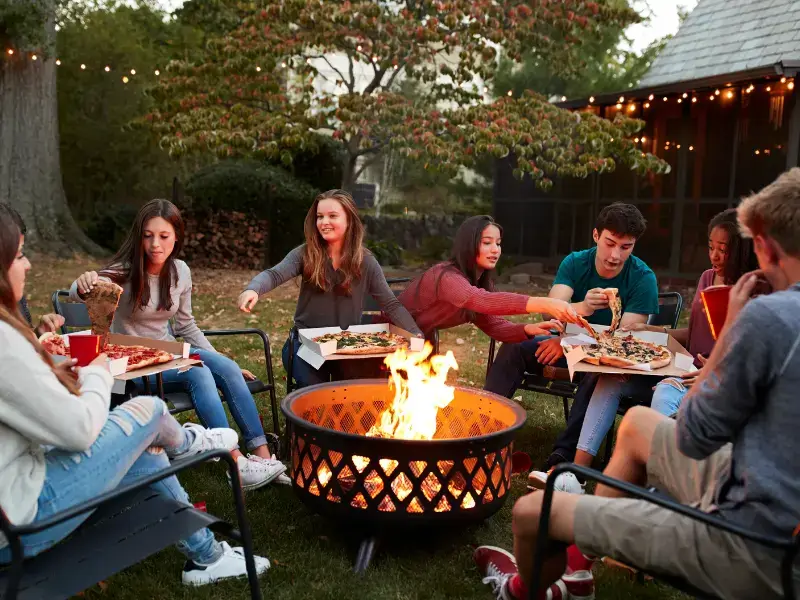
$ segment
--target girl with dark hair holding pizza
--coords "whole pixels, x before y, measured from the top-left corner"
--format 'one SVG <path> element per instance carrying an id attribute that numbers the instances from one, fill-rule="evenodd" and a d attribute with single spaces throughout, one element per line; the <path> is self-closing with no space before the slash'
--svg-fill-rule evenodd
<path id="1" fill-rule="evenodd" d="M 419 328 L 391 290 L 376 258 L 363 246 L 364 228 L 352 196 L 344 190 L 334 189 L 318 195 L 307 213 L 304 223 L 305 243 L 291 251 L 279 264 L 258 274 L 240 295 L 238 302 L 239 309 L 249 313 L 257 303 L 260 296 L 297 277 L 302 276 L 294 321 L 297 328 L 339 327 L 344 329 L 360 323 L 365 294 L 371 294 L 392 323 L 414 334 L 421 335 Z M 370 360 L 342 361 L 328 361 L 317 370 L 296 355 L 300 345 L 295 343 L 291 375 L 300 387 L 332 380 L 355 378 L 374 373 L 376 365 Z M 282 354 L 283 363 L 287 371 L 292 344 L 291 338 L 285 343 Z"/>
<path id="2" fill-rule="evenodd" d="M 184 244 L 184 223 L 178 208 L 168 200 L 153 200 L 142 207 L 127 238 L 118 252 L 100 272 L 91 271 L 83 274 L 71 285 L 70 297 L 80 302 L 100 280 L 111 281 L 121 286 L 123 292 L 111 326 L 112 332 L 160 340 L 174 340 L 173 333 L 191 344 L 191 352 L 198 355 L 204 364 L 184 371 L 170 370 L 162 374 L 166 386 L 179 386 L 189 394 L 198 416 L 203 424 L 210 427 L 228 427 L 228 421 L 218 390 L 224 394 L 233 417 L 243 434 L 249 455 L 245 456 L 237 447 L 232 453 L 239 467 L 243 489 L 253 490 L 266 485 L 283 474 L 287 468 L 270 454 L 259 413 L 245 380 L 255 378 L 249 371 L 243 370 L 231 359 L 216 352 L 199 328 L 192 313 L 192 281 L 189 266 L 177 258 Z"/>
<path id="3" fill-rule="evenodd" d="M 664 327 L 637 323 L 624 328 L 630 331 L 650 331 L 669 334 L 685 347 L 695 358 L 695 367 L 702 368 L 715 343 L 703 308 L 701 292 L 712 285 L 734 285 L 743 274 L 758 268 L 751 240 L 741 237 L 738 227 L 736 209 L 729 209 L 714 216 L 708 225 L 708 251 L 711 267 L 701 275 L 693 301 L 687 327 L 671 330 Z M 671 377 L 657 382 L 652 376 L 604 375 L 600 376 L 591 398 L 581 430 L 574 463 L 590 467 L 609 429 L 613 426 L 621 397 L 630 397 L 667 416 L 673 416 L 677 411 L 683 398 L 700 374 L 699 370 L 677 378 Z M 555 485 L 557 490 L 582 493 L 582 487 L 574 475 L 567 473 L 561 475 Z M 547 473 L 533 471 L 530 475 L 530 482 L 537 487 L 543 487 Z"/>
<path id="4" fill-rule="evenodd" d="M 456 232 L 450 261 L 433 266 L 412 282 L 398 299 L 407 308 L 426 336 L 430 337 L 435 329 L 445 329 L 471 322 L 492 338 L 505 343 L 517 343 L 539 335 L 551 335 L 551 331 L 563 331 L 563 322 L 579 323 L 581 320 L 569 303 L 557 299 L 494 291 L 493 273 L 501 254 L 502 228 L 488 215 L 468 217 Z M 553 320 L 540 323 L 513 323 L 500 316 L 518 314 L 543 313 L 553 316 Z"/>
<path id="5" fill-rule="evenodd" d="M 178 461 L 207 450 L 232 448 L 238 439 L 235 431 L 228 429 L 207 429 L 191 423 L 181 427 L 158 397 L 139 396 L 109 411 L 113 380 L 107 368 L 107 357 L 101 354 L 86 367 L 75 369 L 72 359 L 55 366 L 20 313 L 18 303 L 23 295 L 26 277 L 31 266 L 24 254 L 20 229 L 8 215 L 0 212 L 0 506 L 12 524 L 20 525 L 43 521 L 62 511 L 167 468 L 170 460 Z M 186 585 L 200 585 L 247 574 L 242 550 L 216 541 L 209 529 L 201 529 L 178 543 L 178 547 L 189 559 L 181 575 Z M 34 556 L 57 544 L 83 523 L 92 513 L 86 513 L 47 530 L 22 537 L 22 549 L 26 557 Z M 189 505 L 189 498 L 174 475 L 152 485 L 156 491 Z M 8 541 L 0 536 L 0 564 L 11 562 L 12 554 Z M 262 574 L 269 566 L 268 559 L 256 557 L 256 570 Z"/>

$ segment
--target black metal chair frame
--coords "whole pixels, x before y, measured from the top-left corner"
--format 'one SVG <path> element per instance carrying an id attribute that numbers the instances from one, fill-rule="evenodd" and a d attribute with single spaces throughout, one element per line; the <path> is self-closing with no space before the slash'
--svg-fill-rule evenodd
<path id="1" fill-rule="evenodd" d="M 299 340 L 298 331 L 297 327 L 293 326 L 289 334 L 289 343 L 288 364 L 286 365 L 286 394 L 290 393 L 298 387 L 292 376 L 295 351 Z M 365 324 L 365 316 L 372 312 L 378 312 L 380 309 L 372 296 L 368 294 L 365 297 L 364 306 L 362 312 L 361 324 Z M 387 284 L 392 285 L 411 282 L 411 278 L 404 277 L 397 278 L 387 278 Z M 438 331 L 434 334 L 435 340 L 434 344 L 436 353 L 438 350 Z M 395 295 L 398 295 L 399 291 L 395 291 Z"/>
<path id="2" fill-rule="evenodd" d="M 263 344 L 267 379 L 266 383 L 259 379 L 247 382 L 248 388 L 253 394 L 269 392 L 274 434 L 280 437 L 280 427 L 276 394 L 276 389 L 272 364 L 269 335 L 262 330 L 255 328 L 246 329 L 212 330 L 201 331 L 205 335 L 211 337 L 242 335 L 254 335 L 259 337 Z M 55 312 L 65 318 L 65 323 L 61 332 L 67 334 L 67 327 L 79 328 L 91 326 L 85 306 L 81 304 L 61 303 L 59 296 L 68 296 L 68 291 L 59 290 L 53 293 L 52 301 Z M 163 394 L 162 398 L 173 405 L 169 412 L 173 414 L 194 409 L 188 394 L 182 392 L 168 392 Z M 143 377 L 145 384 L 145 392 L 150 391 L 149 379 Z M 79 319 L 85 313 L 85 319 Z"/>
<path id="3" fill-rule="evenodd" d="M 75 534 L 81 531 L 83 524 L 72 534 L 48 550 L 34 557 L 24 559 L 21 536 L 44 531 L 73 518 L 107 506 L 116 501 L 124 501 L 125 497 L 144 489 L 168 477 L 213 459 L 221 459 L 225 461 L 232 483 L 232 490 L 237 518 L 238 530 L 226 521 L 217 520 L 207 525 L 210 529 L 242 544 L 244 552 L 249 586 L 252 600 L 260 600 L 262 596 L 255 566 L 251 534 L 237 465 L 228 451 L 220 449 L 200 454 L 125 486 L 100 495 L 93 499 L 63 510 L 44 520 L 20 526 L 11 524 L 4 512 L 0 508 L 0 530 L 8 541 L 12 555 L 12 561 L 5 570 L 0 570 L 0 582 L 6 580 L 5 590 L 0 595 L 5 600 L 15 600 L 20 592 L 20 586 L 26 569 L 40 557 L 76 542 Z M 84 590 L 101 580 L 127 568 L 131 564 L 108 566 L 105 577 L 85 583 Z M 148 552 L 132 564 L 140 561 L 172 543 L 168 541 L 156 549 Z M 167 520 L 156 527 L 164 527 L 170 522 Z M 136 524 L 132 523 L 130 533 L 134 533 Z M 199 512 L 188 505 L 185 510 Z"/>
<path id="4" fill-rule="evenodd" d="M 568 421 L 570 409 L 569 401 L 574 399 L 579 384 L 570 381 L 556 380 L 542 375 L 526 373 L 519 389 L 558 397 L 562 399 L 565 422 Z M 677 292 L 659 293 L 659 300 L 669 298 L 676 298 L 675 309 L 672 321 L 672 329 L 676 328 L 682 310 L 683 302 L 682 296 Z M 489 371 L 494 361 L 496 346 L 496 341 L 491 338 L 488 353 L 486 375 L 487 379 Z M 660 315 L 649 315 L 648 324 L 660 324 Z"/>
<path id="5" fill-rule="evenodd" d="M 790 536 L 783 537 L 769 536 L 743 527 L 715 516 L 682 504 L 656 491 L 651 491 L 624 481 L 611 478 L 595 470 L 570 463 L 561 463 L 555 467 L 546 484 L 541 509 L 529 598 L 534 600 L 541 583 L 541 571 L 549 550 L 549 528 L 554 486 L 557 477 L 562 473 L 570 472 L 586 480 L 592 480 L 625 493 L 629 497 L 641 499 L 709 526 L 743 538 L 769 548 L 784 551 L 781 567 L 781 579 L 784 595 L 787 600 L 794 600 L 793 564 L 800 548 L 800 527 Z M 638 565 L 630 565 L 679 590 L 704 600 L 716 600 L 715 597 L 692 587 L 689 583 L 681 579 L 647 571 Z"/>

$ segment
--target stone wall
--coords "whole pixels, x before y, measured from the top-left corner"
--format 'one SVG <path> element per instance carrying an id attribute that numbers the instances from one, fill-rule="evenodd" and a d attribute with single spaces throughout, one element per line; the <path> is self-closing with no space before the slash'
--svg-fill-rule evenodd
<path id="1" fill-rule="evenodd" d="M 366 236 L 368 240 L 388 242 L 396 244 L 408 252 L 422 249 L 425 245 L 425 240 L 432 238 L 442 243 L 452 243 L 458 228 L 469 215 L 465 214 L 455 214 L 451 215 L 418 215 L 413 217 L 389 215 L 377 217 L 366 215 L 362 217 L 367 231 Z"/>

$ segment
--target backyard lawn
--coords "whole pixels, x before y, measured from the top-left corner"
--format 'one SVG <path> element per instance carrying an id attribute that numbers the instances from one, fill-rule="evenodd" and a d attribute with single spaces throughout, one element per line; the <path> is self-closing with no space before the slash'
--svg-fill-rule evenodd
<path id="1" fill-rule="evenodd" d="M 373 599 L 439 599 L 488 600 L 493 596 L 481 582 L 471 558 L 473 545 L 488 544 L 511 548 L 511 508 L 515 499 L 526 491 L 523 478 L 516 476 L 512 494 L 501 511 L 483 523 L 444 535 L 389 540 L 382 548 L 364 577 L 351 573 L 358 540 L 332 522 L 310 512 L 295 497 L 291 487 L 272 485 L 247 495 L 247 504 L 256 552 L 270 558 L 273 568 L 260 580 L 266 599 L 335 599 L 355 597 Z M 201 328 L 259 327 L 270 335 L 279 402 L 285 394 L 285 373 L 280 360 L 280 350 L 291 326 L 297 287 L 291 283 L 263 298 L 252 316 L 237 311 L 234 301 L 254 273 L 241 271 L 194 271 L 194 311 Z M 245 579 L 192 590 L 179 583 L 183 557 L 171 548 L 83 593 L 86 598 L 122 599 L 249 598 Z M 529 418 L 517 441 L 516 448 L 529 452 L 536 466 L 542 462 L 564 421 L 560 399 L 525 393 L 520 396 Z M 89 265 L 79 260 L 56 260 L 34 257 L 26 291 L 36 320 L 44 312 L 51 312 L 50 296 L 55 289 L 64 288 Z M 470 325 L 442 332 L 442 350 L 453 349 L 460 367 L 456 374 L 458 384 L 483 387 L 488 337 Z M 216 462 L 187 473 L 181 479 L 193 501 L 206 501 L 209 511 L 235 522 L 232 500 L 222 464 Z M 626 599 L 685 598 L 671 589 L 652 583 L 640 584 L 624 573 L 600 567 L 596 569 L 598 599 Z M 215 339 L 215 347 L 261 377 L 265 376 L 263 354 L 256 339 Z M 257 399 L 266 424 L 272 423 L 268 399 L 265 394 Z M 184 413 L 186 419 L 193 419 L 193 413 Z"/>

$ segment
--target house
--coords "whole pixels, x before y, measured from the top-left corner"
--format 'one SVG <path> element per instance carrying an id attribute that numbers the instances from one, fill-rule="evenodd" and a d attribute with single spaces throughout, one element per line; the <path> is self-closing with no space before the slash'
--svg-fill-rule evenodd
<path id="1" fill-rule="evenodd" d="M 800 111 L 795 81 L 800 65 L 800 0 L 701 0 L 635 90 L 561 102 L 559 106 L 574 110 L 588 110 L 611 120 L 619 112 L 645 120 L 646 126 L 634 139 L 644 152 L 650 152 L 671 163 L 671 173 L 660 176 L 639 176 L 623 168 L 601 176 L 593 175 L 584 180 L 558 180 L 551 193 L 538 192 L 529 179 L 518 181 L 512 177 L 513 156 L 498 162 L 495 175 L 493 201 L 495 218 L 504 226 L 504 252 L 555 267 L 568 252 L 589 246 L 594 218 L 602 207 L 617 200 L 636 204 L 648 220 L 648 231 L 636 246 L 636 253 L 663 276 L 695 278 L 707 265 L 706 244 L 707 224 L 713 215 L 738 203 L 741 197 L 768 184 L 786 169 L 797 165 L 800 146 Z"/>

